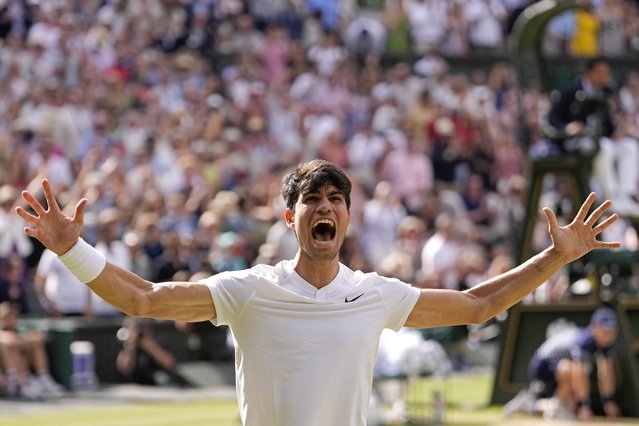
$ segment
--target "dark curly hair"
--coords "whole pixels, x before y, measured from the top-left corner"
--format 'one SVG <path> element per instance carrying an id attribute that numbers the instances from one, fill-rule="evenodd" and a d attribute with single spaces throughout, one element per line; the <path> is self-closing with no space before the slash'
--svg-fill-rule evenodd
<path id="1" fill-rule="evenodd" d="M 313 192 L 318 190 L 325 185 L 331 185 L 335 187 L 344 195 L 347 208 L 351 206 L 350 194 L 352 185 L 350 180 L 344 172 L 336 165 L 328 161 L 318 159 L 299 164 L 293 171 L 284 177 L 282 187 L 282 195 L 285 201 L 287 208 L 294 212 L 296 203 L 301 193 L 308 192 Z"/>

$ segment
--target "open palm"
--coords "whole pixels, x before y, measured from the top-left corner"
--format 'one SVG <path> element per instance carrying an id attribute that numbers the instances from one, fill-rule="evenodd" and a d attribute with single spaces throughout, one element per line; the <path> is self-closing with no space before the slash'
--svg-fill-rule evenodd
<path id="1" fill-rule="evenodd" d="M 572 222 L 566 226 L 560 227 L 552 210 L 546 207 L 544 211 L 547 217 L 549 226 L 549 231 L 554 248 L 562 257 L 566 263 L 571 262 L 583 256 L 594 249 L 605 249 L 620 248 L 619 242 L 606 242 L 597 240 L 597 236 L 618 219 L 618 215 L 614 214 L 599 224 L 595 226 L 597 222 L 611 205 L 611 201 L 607 200 L 598 207 L 587 218 L 587 214 L 596 198 L 596 193 L 591 193 L 586 199 L 580 208 L 576 216 Z"/>
<path id="2" fill-rule="evenodd" d="M 15 212 L 31 226 L 25 227 L 25 231 L 28 235 L 37 239 L 47 248 L 59 255 L 64 253 L 70 249 L 78 239 L 83 227 L 83 214 L 87 203 L 87 199 L 80 200 L 77 204 L 72 218 L 65 215 L 59 207 L 52 190 L 51 185 L 45 178 L 42 182 L 43 191 L 48 205 L 46 209 L 30 192 L 24 191 L 22 195 L 24 199 L 34 211 L 35 215 L 30 213 L 18 206 Z"/>

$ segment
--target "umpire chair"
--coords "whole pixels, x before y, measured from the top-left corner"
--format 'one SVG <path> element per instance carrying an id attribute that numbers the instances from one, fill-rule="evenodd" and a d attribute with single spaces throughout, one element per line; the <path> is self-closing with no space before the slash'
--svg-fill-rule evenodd
<path id="1" fill-rule="evenodd" d="M 503 404 L 528 385 L 527 366 L 532 352 L 543 339 L 541 330 L 558 318 L 567 318 L 585 326 L 591 313 L 605 302 L 617 310 L 620 318 L 620 330 L 617 346 L 619 387 L 617 393 L 617 400 L 625 416 L 639 416 L 639 299 L 619 298 L 615 296 L 608 300 L 595 299 L 545 305 L 526 305 L 520 303 L 512 307 L 500 336 L 500 349 L 491 401 L 494 404 Z M 550 92 L 553 86 L 547 62 L 542 51 L 543 36 L 548 23 L 555 17 L 567 11 L 585 7 L 590 1 L 572 0 L 542 0 L 527 7 L 515 21 L 510 40 L 510 59 L 517 75 L 520 87 L 525 87 L 532 81 L 539 82 L 544 91 Z M 528 158 L 527 171 L 530 183 L 528 188 L 526 213 L 516 260 L 520 263 L 532 256 L 532 237 L 537 218 L 543 181 L 546 176 L 553 175 L 565 177 L 568 184 L 573 208 L 578 207 L 590 192 L 590 182 L 593 160 L 598 150 L 598 142 L 589 152 L 576 151 L 560 155 L 532 158 Z M 639 253 L 635 252 L 591 253 L 582 259 L 581 265 L 590 265 L 597 275 L 613 264 L 620 270 L 624 268 L 638 274 Z M 583 107 L 594 108 L 596 117 L 601 118 L 605 101 L 589 100 L 591 104 Z M 546 138 L 558 140 L 564 137 L 555 129 L 547 126 L 542 129 Z M 597 125 L 589 136 L 596 143 L 601 136 L 602 125 Z M 526 147 L 531 145 L 531 136 L 523 125 Z M 520 105 L 519 109 L 520 121 L 524 123 L 524 108 Z M 594 276 L 597 282 L 601 281 L 601 276 Z"/>

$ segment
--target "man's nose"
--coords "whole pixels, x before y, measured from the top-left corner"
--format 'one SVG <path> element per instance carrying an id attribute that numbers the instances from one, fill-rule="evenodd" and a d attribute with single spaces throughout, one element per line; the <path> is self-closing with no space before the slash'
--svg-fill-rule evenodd
<path id="1" fill-rule="evenodd" d="M 329 199 L 327 198 L 329 197 L 322 197 L 319 202 L 318 205 L 317 210 L 320 211 L 329 211 L 331 207 L 331 204 Z"/>

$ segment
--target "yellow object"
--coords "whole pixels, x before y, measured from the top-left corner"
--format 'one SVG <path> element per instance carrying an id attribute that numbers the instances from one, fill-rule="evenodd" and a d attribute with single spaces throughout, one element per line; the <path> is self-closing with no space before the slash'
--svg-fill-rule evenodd
<path id="1" fill-rule="evenodd" d="M 578 10 L 575 12 L 576 16 L 575 31 L 570 43 L 570 51 L 572 55 L 580 57 L 593 57 L 597 56 L 599 52 L 598 43 L 598 33 L 600 25 L 595 14 L 593 12 L 586 10 Z"/>

